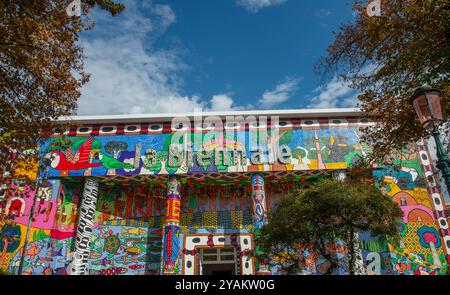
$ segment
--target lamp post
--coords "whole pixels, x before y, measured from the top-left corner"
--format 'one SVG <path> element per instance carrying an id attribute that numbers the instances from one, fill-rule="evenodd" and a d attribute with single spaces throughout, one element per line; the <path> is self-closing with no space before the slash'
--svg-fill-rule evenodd
<path id="1" fill-rule="evenodd" d="M 445 151 L 440 138 L 439 126 L 444 122 L 441 105 L 441 96 L 440 98 L 441 91 L 437 89 L 434 89 L 428 86 L 423 86 L 416 89 L 410 100 L 421 123 L 424 129 L 434 137 L 437 149 L 438 167 L 442 172 L 448 190 L 450 193 L 450 159 Z"/>

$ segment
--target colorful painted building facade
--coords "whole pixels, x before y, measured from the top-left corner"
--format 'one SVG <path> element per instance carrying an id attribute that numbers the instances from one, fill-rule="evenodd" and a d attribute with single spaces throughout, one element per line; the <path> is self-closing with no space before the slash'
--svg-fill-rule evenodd
<path id="1" fill-rule="evenodd" d="M 87 274 L 110 275 L 159 274 L 199 274 L 230 273 L 235 274 L 284 273 L 273 261 L 256 261 L 258 231 L 267 221 L 267 214 L 286 194 L 308 182 L 343 174 L 350 165 L 371 149 L 360 142 L 360 129 L 375 124 L 373 120 L 361 117 L 361 113 L 352 109 L 314 110 L 209 113 L 200 118 L 194 114 L 182 114 L 171 117 L 155 115 L 143 116 L 77 117 L 70 119 L 74 126 L 59 132 L 41 146 L 42 162 L 47 167 L 46 184 L 38 190 L 37 197 L 32 186 L 15 185 L 0 194 L 2 216 L 11 216 L 0 221 L 0 268 L 17 274 L 21 254 L 24 258 L 23 272 L 27 274 Z M 423 141 L 394 156 L 392 162 L 374 170 L 375 184 L 400 205 L 404 213 L 401 231 L 402 239 L 399 247 L 395 247 L 383 240 L 368 233 L 360 233 L 361 274 L 445 274 L 450 260 L 450 239 L 444 201 L 432 168 L 430 155 Z M 317 253 L 305 251 L 305 274 L 321 274 L 324 261 Z M 32 201 L 36 201 L 27 248 L 23 248 Z M 334 246 L 338 256 L 345 261 L 345 246 L 339 243 Z M 344 262 L 336 274 L 347 274 Z"/>

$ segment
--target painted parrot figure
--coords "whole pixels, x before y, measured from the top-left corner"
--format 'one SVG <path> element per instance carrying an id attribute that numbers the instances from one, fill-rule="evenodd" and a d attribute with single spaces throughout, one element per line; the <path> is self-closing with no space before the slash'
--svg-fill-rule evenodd
<path id="1" fill-rule="evenodd" d="M 73 154 L 69 151 L 65 154 L 60 151 L 56 150 L 50 152 L 46 154 L 43 160 L 44 164 L 53 168 L 57 170 L 77 170 L 100 166 L 102 163 L 88 163 L 91 151 L 92 144 L 94 140 L 92 137 L 90 137 L 80 146 L 75 154 Z"/>

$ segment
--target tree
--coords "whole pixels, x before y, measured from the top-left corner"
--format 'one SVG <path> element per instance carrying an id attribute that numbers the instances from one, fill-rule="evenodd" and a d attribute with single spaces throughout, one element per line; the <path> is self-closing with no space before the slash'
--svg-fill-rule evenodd
<path id="1" fill-rule="evenodd" d="M 450 6 L 448 0 L 381 0 L 381 16 L 369 16 L 366 12 L 369 1 L 358 0 L 353 3 L 354 18 L 353 22 L 341 26 L 335 36 L 334 42 L 327 48 L 328 54 L 320 59 L 316 65 L 317 72 L 333 76 L 338 75 L 351 87 L 360 91 L 358 107 L 368 115 L 376 115 L 382 123 L 364 130 L 363 138 L 373 146 L 373 158 L 381 160 L 393 150 L 404 148 L 408 143 L 417 141 L 426 134 L 421 127 L 409 100 L 416 88 L 425 84 L 442 90 L 442 105 L 444 114 L 450 115 L 450 86 L 448 72 L 450 68 L 450 29 L 448 19 Z"/>
<path id="2" fill-rule="evenodd" d="M 121 153 L 126 150 L 128 146 L 126 142 L 110 141 L 105 146 L 105 150 L 106 152 L 114 157 L 114 159 L 118 159 Z"/>
<path id="3" fill-rule="evenodd" d="M 356 233 L 363 231 L 370 231 L 372 235 L 388 237 L 392 243 L 397 244 L 400 238 L 399 223 L 403 213 L 401 209 L 378 189 L 370 185 L 354 182 L 350 185 L 347 183 L 329 179 L 325 179 L 320 181 L 313 186 L 294 192 L 283 198 L 269 217 L 270 222 L 263 227 L 261 239 L 266 253 L 270 253 L 276 260 L 282 261 L 289 266 L 290 270 L 295 272 L 299 269 L 303 258 L 300 251 L 305 248 L 311 251 L 316 251 L 327 261 L 329 266 L 324 274 L 331 274 L 340 266 L 340 262 L 330 248 L 330 243 L 339 240 L 344 242 L 348 251 L 349 274 L 353 274 L 353 268 L 355 257 L 354 241 Z"/>
<path id="4" fill-rule="evenodd" d="M 88 75 L 84 69 L 84 54 L 79 42 L 79 32 L 93 28 L 93 24 L 88 18 L 88 11 L 97 5 L 114 15 L 122 11 L 125 7 L 110 0 L 91 0 L 83 1 L 81 9 L 82 13 L 81 17 L 69 16 L 66 9 L 72 0 L 42 0 L 38 1 L 18 0 L 6 0 L 0 2 L 0 78 L 0 160 L 3 172 L 0 169 L 0 183 L 2 183 L 4 172 L 10 173 L 10 178 L 14 178 L 14 164 L 24 151 L 36 149 L 40 142 L 48 137 L 56 126 L 54 120 L 61 116 L 72 114 L 76 109 L 76 102 L 80 95 L 80 89 L 88 80 Z"/>

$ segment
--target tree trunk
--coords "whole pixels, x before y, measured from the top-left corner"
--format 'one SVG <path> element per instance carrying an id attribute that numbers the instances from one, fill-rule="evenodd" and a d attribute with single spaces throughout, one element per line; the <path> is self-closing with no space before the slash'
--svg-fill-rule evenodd
<path id="1" fill-rule="evenodd" d="M 349 274 L 352 275 L 365 275 L 366 271 L 363 264 L 362 253 L 360 249 L 359 239 L 358 234 L 354 232 L 353 227 L 349 232 L 349 237 L 346 246 L 347 257 Z"/>
<path id="2" fill-rule="evenodd" d="M 349 246 L 349 257 L 348 261 L 349 267 L 349 273 L 350 275 L 354 275 L 354 237 L 353 228 L 350 229 L 348 248 Z"/>
<path id="3" fill-rule="evenodd" d="M 328 254 L 324 254 L 326 255 L 322 255 L 326 260 L 330 262 L 330 266 L 325 273 L 325 275 L 332 275 L 333 271 L 338 267 L 339 267 L 339 264 L 337 260 L 330 255 Z"/>
<path id="4" fill-rule="evenodd" d="M 325 275 L 331 275 L 336 268 L 339 267 L 339 261 L 336 259 L 331 255 L 328 252 L 324 242 L 323 239 L 320 239 L 320 247 L 319 251 L 322 256 L 328 261 L 330 262 L 330 266 L 325 273 Z"/>

